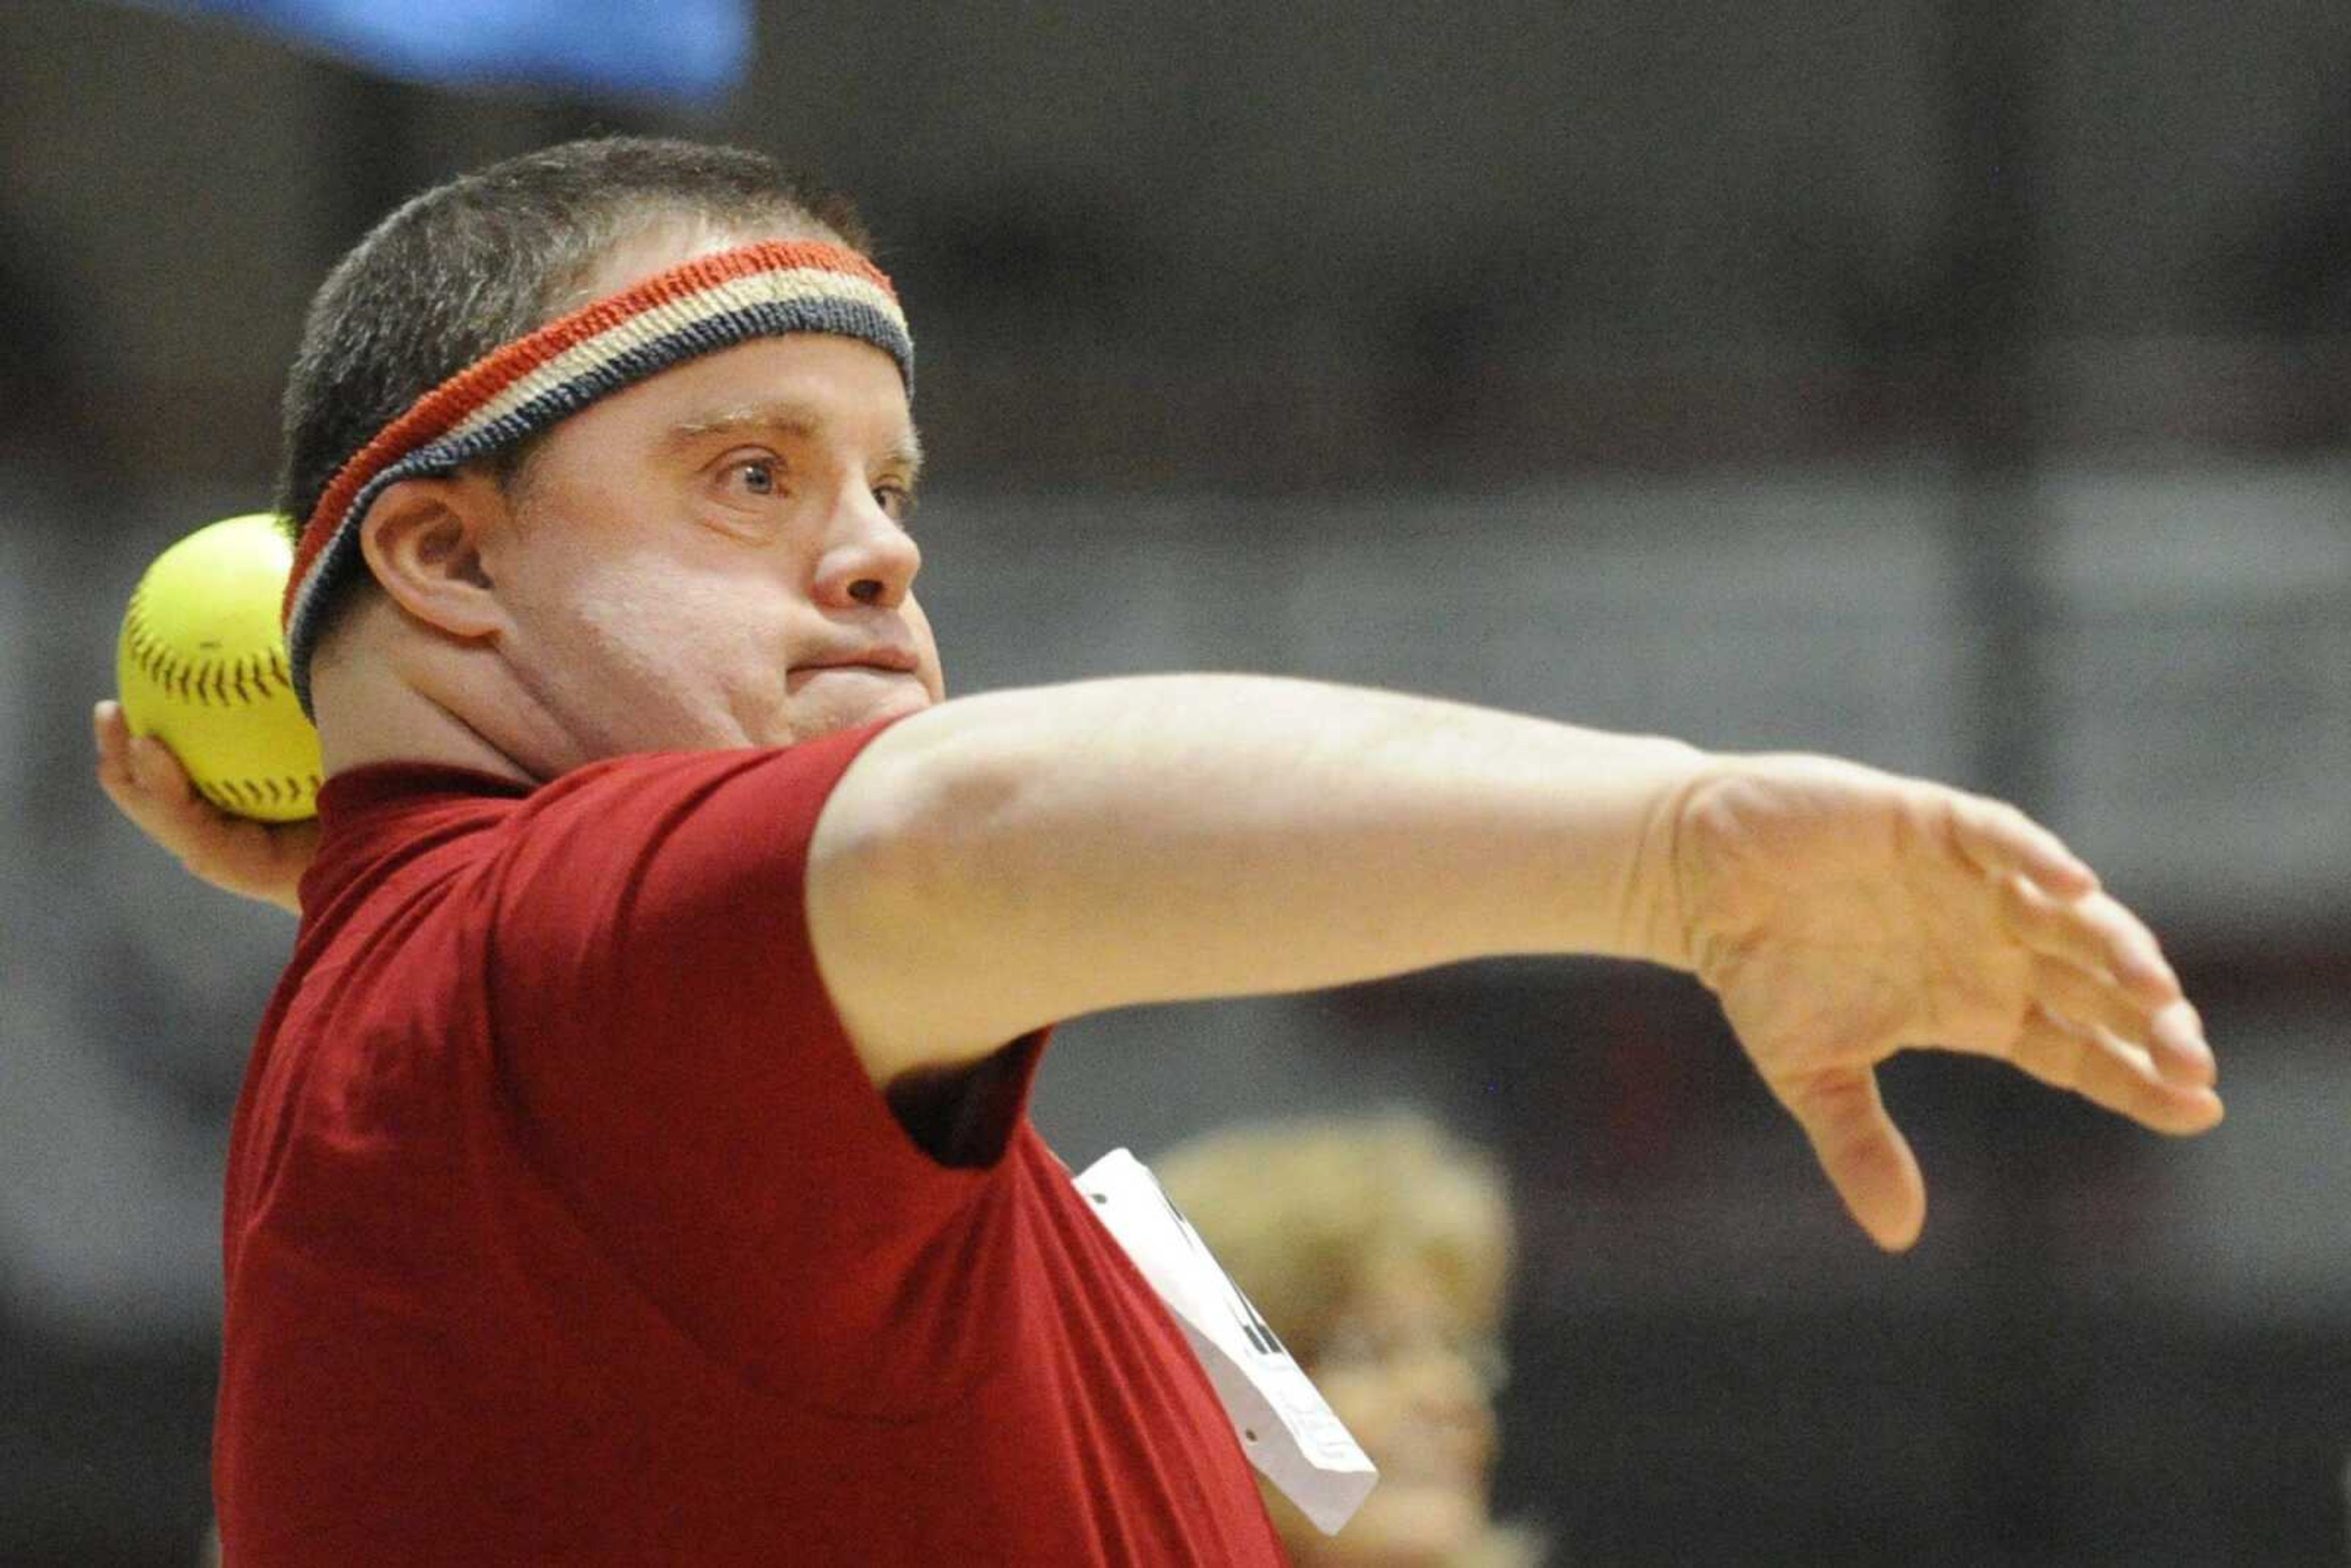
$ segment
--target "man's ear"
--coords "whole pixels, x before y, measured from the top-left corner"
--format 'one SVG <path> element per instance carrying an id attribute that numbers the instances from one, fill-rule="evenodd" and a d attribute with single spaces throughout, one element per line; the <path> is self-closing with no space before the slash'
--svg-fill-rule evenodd
<path id="1" fill-rule="evenodd" d="M 485 475 L 463 473 L 449 476 L 402 479 L 386 487 L 376 497 L 361 526 L 361 549 L 373 580 L 408 614 L 453 636 L 469 640 L 489 636 L 506 626 L 506 616 L 483 562 L 482 545 L 487 531 L 506 522 L 506 498 L 501 487 Z"/>

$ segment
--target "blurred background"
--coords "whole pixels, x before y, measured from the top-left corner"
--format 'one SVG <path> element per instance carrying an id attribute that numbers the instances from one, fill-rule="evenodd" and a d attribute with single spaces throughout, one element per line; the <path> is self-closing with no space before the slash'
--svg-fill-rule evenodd
<path id="1" fill-rule="evenodd" d="M 147 559 L 192 526 L 267 502 L 278 387 L 308 295 L 335 257 L 393 203 L 466 166 L 589 131 L 678 131 L 763 148 L 856 194 L 917 324 L 929 486 L 923 590 L 960 690 L 1144 670 L 1255 668 L 1400 686 L 1726 747 L 1826 749 L 2010 795 L 2063 831 L 2164 934 L 2221 1051 L 2230 1122 L 2197 1144 L 2161 1142 L 1966 1061 L 1897 1062 L 1887 1092 L 1926 1162 L 1935 1208 L 1917 1254 L 1881 1260 L 1850 1227 L 1697 988 L 1656 971 L 1571 963 L 1478 965 L 1304 998 L 1113 1016 L 1064 1030 L 1036 1114 L 1071 1165 L 1267 1111 L 1426 1106 L 1504 1162 L 1520 1222 L 1498 1506 L 1549 1530 L 1557 1563 L 2339 1563 L 2351 1399 L 2351 10 L 2327 0 L 1646 0 L 933 6 L 868 0 L 753 5 L 747 55 L 699 85 L 562 82 L 516 66 L 490 89 L 415 86 L 234 21 L 86 0 L 0 5 L 0 1563 L 182 1563 L 201 1531 L 218 1311 L 217 1184 L 243 1056 L 292 923 L 195 885 L 115 817 L 89 781 L 89 704 L 110 692 L 120 606 Z"/>

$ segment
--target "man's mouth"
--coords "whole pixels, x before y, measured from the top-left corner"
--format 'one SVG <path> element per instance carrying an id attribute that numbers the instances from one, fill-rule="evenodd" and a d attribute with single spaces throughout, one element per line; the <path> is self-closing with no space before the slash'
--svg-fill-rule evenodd
<path id="1" fill-rule="evenodd" d="M 825 656 L 802 662 L 794 667 L 794 674 L 829 669 L 865 669 L 896 674 L 912 674 L 919 672 L 920 661 L 912 650 L 892 646 L 882 646 Z"/>
<path id="2" fill-rule="evenodd" d="M 820 676 L 865 677 L 893 682 L 919 678 L 921 664 L 910 651 L 885 647 L 810 660 L 792 666 L 787 675 L 787 689 L 795 692 Z"/>

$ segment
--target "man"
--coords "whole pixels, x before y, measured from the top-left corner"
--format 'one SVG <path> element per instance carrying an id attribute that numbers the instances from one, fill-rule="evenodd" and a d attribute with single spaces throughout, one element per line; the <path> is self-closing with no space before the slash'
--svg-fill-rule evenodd
<path id="1" fill-rule="evenodd" d="M 231 1563 L 1277 1563 L 1280 1552 L 1236 1439 L 1181 1337 L 1022 1114 L 1045 1030 L 1059 1019 L 1128 1004 L 1330 985 L 1483 954 L 1593 952 L 1679 966 L 1709 985 L 1858 1221 L 1882 1247 L 1908 1246 L 1924 1218 L 1919 1172 L 1876 1096 L 1873 1065 L 1906 1044 L 1991 1053 L 2160 1131 L 2199 1132 L 2219 1119 L 2210 1051 L 2153 938 L 2053 837 L 1999 804 L 1821 758 L 1739 758 L 1395 695 L 1229 675 L 1102 681 L 950 701 L 914 595 L 913 342 L 845 208 L 810 202 L 761 158 L 675 143 L 614 141 L 554 148 L 431 191 L 385 220 L 321 287 L 289 382 L 284 511 L 301 521 L 288 644 L 329 770 L 296 951 L 260 1030 L 230 1150 L 216 1486 Z M 133 757 L 102 715 L 100 778 L 125 809 L 199 867 L 258 892 L 306 843 L 235 835 L 179 796 L 166 759 Z"/>

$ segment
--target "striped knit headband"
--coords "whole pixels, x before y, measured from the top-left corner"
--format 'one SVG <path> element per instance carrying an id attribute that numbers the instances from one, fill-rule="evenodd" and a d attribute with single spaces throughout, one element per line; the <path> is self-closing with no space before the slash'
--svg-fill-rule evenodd
<path id="1" fill-rule="evenodd" d="M 311 713 L 308 669 L 323 608 L 340 584 L 364 571 L 359 529 L 368 508 L 385 487 L 403 478 L 444 475 L 548 429 L 592 402 L 687 360 L 760 337 L 812 331 L 859 339 L 890 353 L 912 392 L 914 345 L 890 279 L 862 256 L 840 246 L 816 242 L 768 242 L 705 256 L 576 310 L 507 344 L 425 393 L 341 466 L 307 520 L 298 542 L 282 611 L 295 689 L 306 713 Z"/>

